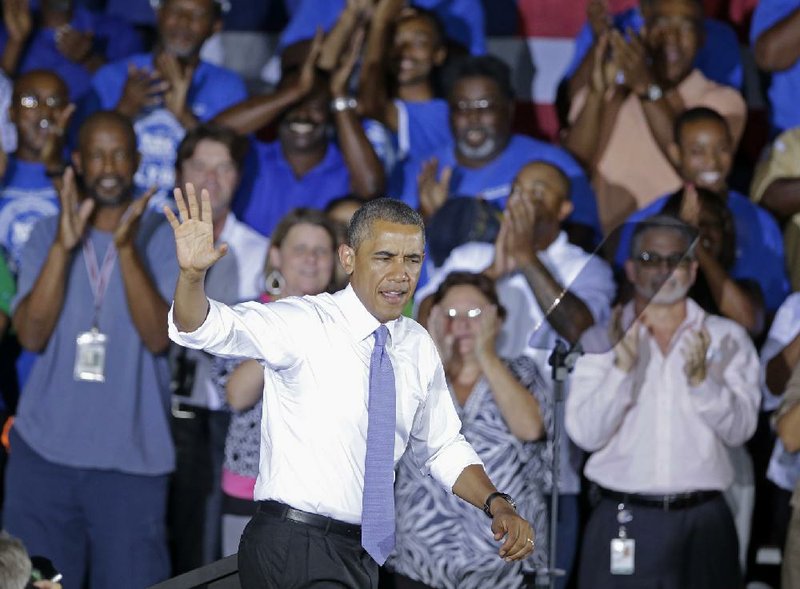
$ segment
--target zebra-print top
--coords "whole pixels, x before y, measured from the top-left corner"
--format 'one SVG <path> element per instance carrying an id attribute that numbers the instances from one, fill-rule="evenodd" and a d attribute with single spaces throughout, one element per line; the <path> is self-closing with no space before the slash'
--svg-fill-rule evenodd
<path id="1" fill-rule="evenodd" d="M 535 553 L 522 563 L 506 563 L 498 556 L 499 542 L 493 539 L 489 520 L 483 512 L 444 490 L 431 477 L 423 477 L 405 455 L 398 467 L 395 491 L 397 520 L 396 547 L 388 565 L 397 572 L 436 588 L 451 589 L 520 588 L 523 582 L 522 575 L 546 565 L 548 513 L 542 490 L 549 487 L 552 449 L 548 440 L 552 431 L 552 418 L 550 394 L 533 360 L 525 356 L 506 363 L 517 378 L 538 400 L 548 438 L 535 442 L 522 442 L 510 432 L 495 402 L 487 381 L 483 378 L 477 383 L 463 407 L 453 400 L 462 422 L 462 433 L 484 462 L 486 471 L 496 487 L 515 498 L 519 514 L 531 523 L 537 536 Z"/>

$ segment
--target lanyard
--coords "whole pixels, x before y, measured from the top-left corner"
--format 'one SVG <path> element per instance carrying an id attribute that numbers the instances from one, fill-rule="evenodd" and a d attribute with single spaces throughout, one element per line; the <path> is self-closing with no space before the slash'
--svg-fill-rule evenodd
<path id="1" fill-rule="evenodd" d="M 112 241 L 108 246 L 101 267 L 98 268 L 96 252 L 91 239 L 87 237 L 82 240 L 83 256 L 94 298 L 94 310 L 93 329 L 98 329 L 99 312 L 103 302 L 117 256 L 117 251 Z"/>

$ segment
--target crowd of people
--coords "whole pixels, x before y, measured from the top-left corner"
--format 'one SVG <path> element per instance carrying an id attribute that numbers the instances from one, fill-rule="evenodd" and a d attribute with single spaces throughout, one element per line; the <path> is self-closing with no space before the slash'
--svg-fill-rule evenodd
<path id="1" fill-rule="evenodd" d="M 547 582 L 556 564 L 558 588 L 742 589 L 752 581 L 800 589 L 800 293 L 800 111 L 800 0 L 759 0 L 746 39 L 726 23 L 707 17 L 701 0 L 641 0 L 613 13 L 605 0 L 591 0 L 558 94 L 563 121 L 557 143 L 519 133 L 513 70 L 488 51 L 481 0 L 284 0 L 289 22 L 279 36 L 280 74 L 268 89 L 200 56 L 225 27 L 274 3 L 207 0 L 3 0 L 0 60 L 0 374 L 3 476 L 0 569 L 3 587 L 144 588 L 239 551 L 243 587 L 270 586 L 276 570 L 301 587 L 341 573 L 337 586 L 409 589 L 524 588 Z M 397 390 L 392 539 L 371 544 L 374 491 L 372 364 L 389 360 Z M 769 102 L 759 160 L 750 162 L 741 146 L 750 117 L 742 86 L 751 78 L 762 83 Z M 560 399 L 549 360 L 559 341 L 580 352 Z M 766 545 L 782 552 L 780 581 L 757 568 L 756 551 Z M 32 579 L 28 553 L 50 559 L 59 578 Z M 300 541 L 289 523 L 294 512 L 317 531 Z M 763 76 L 748 76 L 741 43 Z"/>

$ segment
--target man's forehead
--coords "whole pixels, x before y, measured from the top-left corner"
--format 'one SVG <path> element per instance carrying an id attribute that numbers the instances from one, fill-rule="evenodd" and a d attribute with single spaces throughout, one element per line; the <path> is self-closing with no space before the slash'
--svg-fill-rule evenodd
<path id="1" fill-rule="evenodd" d="M 692 20 L 700 20 L 703 16 L 703 12 L 701 7 L 698 3 L 691 0 L 654 0 L 652 7 L 652 17 L 673 17 L 684 18 Z"/>
<path id="2" fill-rule="evenodd" d="M 641 235 L 640 250 L 670 250 L 670 252 L 687 250 L 690 244 L 689 238 L 676 228 L 674 229 L 666 227 L 654 227 L 645 230 Z"/>
<path id="3" fill-rule="evenodd" d="M 16 94 L 21 94 L 27 92 L 39 92 L 48 91 L 54 94 L 62 94 L 66 95 L 66 86 L 62 83 L 60 79 L 53 75 L 44 73 L 25 76 L 18 79 L 14 86 L 14 90 Z"/>
<path id="4" fill-rule="evenodd" d="M 453 88 L 453 97 L 457 99 L 463 97 L 473 98 L 478 96 L 501 95 L 500 88 L 494 79 L 488 76 L 476 75 L 471 75 L 457 80 Z"/>

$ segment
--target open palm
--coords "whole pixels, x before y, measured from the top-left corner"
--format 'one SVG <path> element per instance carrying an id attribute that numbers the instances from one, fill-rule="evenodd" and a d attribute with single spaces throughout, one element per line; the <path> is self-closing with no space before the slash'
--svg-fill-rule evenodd
<path id="1" fill-rule="evenodd" d="M 174 195 L 180 219 L 167 207 L 163 209 L 175 234 L 177 257 L 181 271 L 185 272 L 202 274 L 228 251 L 226 243 L 215 248 L 213 233 L 212 212 L 208 190 L 202 189 L 199 202 L 193 184 L 186 184 L 185 193 L 179 188 L 174 188 Z"/>

